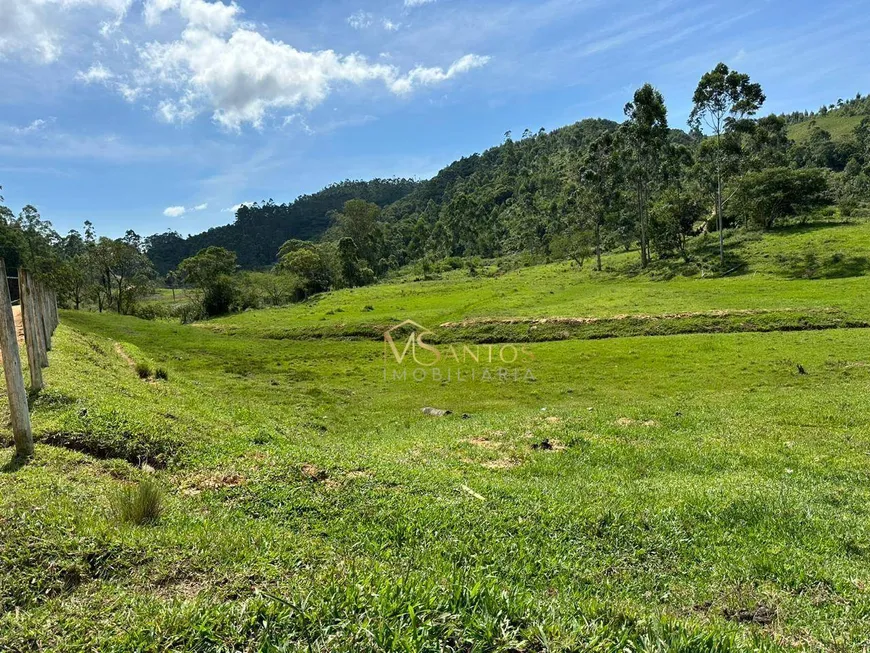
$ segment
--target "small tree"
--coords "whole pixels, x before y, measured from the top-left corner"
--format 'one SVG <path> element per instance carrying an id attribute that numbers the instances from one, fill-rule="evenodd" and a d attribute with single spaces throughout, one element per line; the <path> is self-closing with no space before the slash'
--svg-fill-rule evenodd
<path id="1" fill-rule="evenodd" d="M 203 307 L 207 315 L 218 315 L 228 312 L 233 302 L 236 293 L 236 289 L 233 276 L 237 267 L 237 258 L 235 253 L 221 247 L 211 246 L 200 251 L 195 255 L 186 259 L 179 264 L 178 271 L 182 278 L 202 292 Z"/>
<path id="2" fill-rule="evenodd" d="M 278 264 L 277 269 L 281 272 L 286 271 L 298 276 L 302 281 L 302 286 L 306 297 L 311 294 L 328 290 L 332 284 L 332 277 L 328 261 L 321 246 L 310 246 L 297 249 L 285 255 Z"/>
<path id="3" fill-rule="evenodd" d="M 722 208 L 722 196 L 726 173 L 725 164 L 725 151 L 722 145 L 722 136 L 733 127 L 735 121 L 755 114 L 766 99 L 759 84 L 751 83 L 748 75 L 729 70 L 728 66 L 720 62 L 713 70 L 703 75 L 695 91 L 693 98 L 694 105 L 689 118 L 689 126 L 699 129 L 703 122 L 715 137 L 716 149 L 713 159 L 716 177 L 716 216 L 719 235 L 720 265 L 724 265 L 724 242 Z"/>
<path id="4" fill-rule="evenodd" d="M 608 133 L 595 140 L 589 147 L 580 164 L 580 209 L 589 216 L 593 231 L 596 260 L 596 270 L 601 271 L 602 231 L 605 221 L 614 209 L 619 197 L 619 185 L 621 181 L 621 173 L 620 162 L 613 134 Z"/>
<path id="5" fill-rule="evenodd" d="M 669 132 L 667 120 L 667 111 L 662 94 L 650 84 L 646 84 L 635 92 L 633 101 L 627 104 L 624 111 L 627 119 L 622 128 L 622 141 L 626 151 L 626 174 L 634 188 L 635 193 L 637 221 L 639 226 L 641 250 L 641 266 L 646 267 L 650 259 L 648 225 L 650 200 L 653 186 L 661 177 L 663 161 L 667 150 Z"/>

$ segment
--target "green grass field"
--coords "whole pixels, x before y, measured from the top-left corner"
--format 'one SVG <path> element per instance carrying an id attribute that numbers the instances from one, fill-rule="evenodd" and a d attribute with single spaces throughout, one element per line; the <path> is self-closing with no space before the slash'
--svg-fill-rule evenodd
<path id="1" fill-rule="evenodd" d="M 861 115 L 855 116 L 848 116 L 835 114 L 814 117 L 816 126 L 829 132 L 833 140 L 844 140 L 853 138 L 855 128 L 859 125 L 861 121 L 865 116 Z M 810 120 L 809 120 L 790 126 L 788 132 L 789 137 L 797 142 L 805 141 L 809 136 L 811 131 Z"/>
<path id="2" fill-rule="evenodd" d="M 870 318 L 866 269 L 870 223 L 808 225 L 730 241 L 730 258 L 742 266 L 725 278 L 658 271 L 636 275 L 633 253 L 609 256 L 603 274 L 558 263 L 475 278 L 460 270 L 433 281 L 406 281 L 332 293 L 290 308 L 256 311 L 191 325 L 65 310 L 46 374 L 47 388 L 32 404 L 38 455 L 24 467 L 11 463 L 11 447 L 0 453 L 0 650 L 123 651 L 646 651 L 867 650 L 870 639 L 870 330 L 833 324 L 814 330 L 813 315 Z M 518 363 L 441 363 L 441 377 L 396 379 L 382 342 L 360 333 L 409 318 L 437 331 L 442 322 L 491 317 L 601 317 L 698 313 L 716 310 L 798 315 L 807 329 L 718 331 L 645 337 L 631 330 L 522 344 L 528 353 Z M 153 477 L 165 490 L 166 512 L 154 526 L 119 523 L 111 502 L 121 489 Z M 139 379 L 133 361 L 167 369 L 168 380 Z M 458 343 L 479 333 L 459 328 L 443 340 Z M 447 417 L 423 415 L 426 406 L 452 410 Z M 454 368 L 474 369 L 476 377 L 457 381 Z"/>

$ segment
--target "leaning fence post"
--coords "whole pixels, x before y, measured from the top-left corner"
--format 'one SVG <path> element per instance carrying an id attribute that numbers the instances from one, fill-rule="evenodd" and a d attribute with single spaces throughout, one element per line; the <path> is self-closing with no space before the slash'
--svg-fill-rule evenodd
<path id="1" fill-rule="evenodd" d="M 42 367 L 37 328 L 34 318 L 35 306 L 31 279 L 25 269 L 19 269 L 19 292 L 27 355 L 29 366 L 31 385 L 31 390 L 37 391 L 43 389 Z"/>
<path id="2" fill-rule="evenodd" d="M 36 279 L 34 283 L 37 300 L 36 304 L 38 319 L 38 324 L 42 330 L 43 352 L 51 351 L 51 335 L 48 326 L 45 309 L 46 305 L 44 289 L 41 283 Z M 46 354 L 43 360 L 44 367 L 48 367 L 48 358 Z"/>
<path id="3" fill-rule="evenodd" d="M 31 425 L 17 339 L 17 335 L 12 308 L 5 262 L 0 258 L 0 349 L 2 349 L 2 359 L 10 410 L 10 415 L 16 451 L 18 457 L 28 457 L 33 455 L 33 442 Z"/>

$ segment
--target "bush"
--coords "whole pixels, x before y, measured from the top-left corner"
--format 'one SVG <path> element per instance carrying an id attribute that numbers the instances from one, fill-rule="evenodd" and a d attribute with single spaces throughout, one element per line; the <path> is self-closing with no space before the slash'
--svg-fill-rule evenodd
<path id="1" fill-rule="evenodd" d="M 139 318 L 147 320 L 151 320 L 169 317 L 170 311 L 166 306 L 154 303 L 145 303 L 143 304 L 138 304 L 132 308 L 131 314 Z"/>
<path id="2" fill-rule="evenodd" d="M 150 365 L 146 362 L 137 362 L 135 368 L 136 372 L 141 379 L 146 379 L 151 376 L 152 371 Z"/>
<path id="3" fill-rule="evenodd" d="M 810 213 L 824 207 L 830 200 L 829 186 L 827 176 L 823 170 L 811 169 L 770 168 L 759 172 L 748 173 L 742 177 L 740 184 L 732 202 L 732 208 L 748 225 L 766 229 L 771 228 L 781 219 Z"/>
<path id="4" fill-rule="evenodd" d="M 858 207 L 857 201 L 851 199 L 847 199 L 841 201 L 839 205 L 840 215 L 844 217 L 852 217 Z"/>
<path id="5" fill-rule="evenodd" d="M 207 316 L 214 316 L 223 315 L 229 312 L 231 307 L 238 298 L 239 290 L 232 276 L 227 275 L 222 275 L 212 281 L 208 287 L 204 289 L 203 304 L 203 308 Z"/>
<path id="6" fill-rule="evenodd" d="M 156 523 L 159 519 L 163 512 L 163 493 L 157 483 L 150 479 L 145 479 L 134 487 L 129 486 L 124 488 L 113 497 L 111 503 L 112 511 L 116 519 L 121 522 L 137 525 L 148 525 Z"/>
<path id="7" fill-rule="evenodd" d="M 179 305 L 170 310 L 171 317 L 179 318 L 182 324 L 188 324 L 206 318 L 207 316 L 201 303 L 196 301 L 191 301 Z"/>
<path id="8" fill-rule="evenodd" d="M 166 369 L 161 367 L 157 367 L 155 371 L 154 375 L 156 379 L 167 381 L 168 379 L 168 373 Z"/>

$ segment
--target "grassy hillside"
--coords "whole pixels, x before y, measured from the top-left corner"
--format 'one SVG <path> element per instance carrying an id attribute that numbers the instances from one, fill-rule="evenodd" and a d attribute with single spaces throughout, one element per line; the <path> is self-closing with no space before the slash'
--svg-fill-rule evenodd
<path id="1" fill-rule="evenodd" d="M 821 116 L 817 116 L 810 120 L 791 125 L 788 130 L 789 137 L 798 142 L 803 142 L 809 137 L 813 122 L 819 128 L 829 132 L 833 140 L 843 140 L 852 139 L 855 129 L 866 116 L 862 115 L 850 116 L 837 113 Z"/>
<path id="2" fill-rule="evenodd" d="M 443 321 L 508 315 L 600 317 L 718 309 L 795 311 L 805 316 L 828 308 L 868 318 L 868 280 L 864 275 L 870 224 L 817 224 L 730 242 L 730 255 L 746 264 L 727 278 L 669 276 L 673 269 L 632 277 L 636 252 L 609 257 L 605 274 L 555 264 L 477 278 L 459 270 L 434 281 L 386 284 L 327 295 L 307 305 L 244 314 L 195 326 L 83 312 L 64 311 L 46 377 L 48 388 L 32 404 L 38 456 L 24 467 L 10 462 L 10 447 L 0 454 L 0 650 L 212 651 L 217 650 L 355 651 L 660 651 L 861 650 L 870 639 L 870 357 L 867 329 L 692 334 L 525 343 L 529 356 L 516 365 L 482 363 L 462 381 L 428 373 L 420 381 L 385 375 L 383 342 L 368 339 L 263 337 L 288 329 L 319 328 L 341 337 L 354 326 L 411 317 L 432 328 Z M 120 523 L 112 511 L 112 496 L 148 477 L 165 489 L 166 513 L 155 526 Z M 134 363 L 167 369 L 168 380 L 139 379 Z M 451 410 L 453 414 L 435 418 L 420 412 L 426 405 Z M 499 377 L 501 366 L 522 374 Z"/>
<path id="3" fill-rule="evenodd" d="M 771 311 L 812 311 L 831 308 L 858 319 L 870 319 L 867 295 L 870 285 L 864 276 L 870 268 L 870 221 L 840 222 L 836 220 L 785 227 L 763 236 L 759 233 L 730 233 L 727 241 L 731 274 L 724 278 L 711 277 L 717 265 L 704 266 L 706 250 L 714 250 L 714 236 L 698 238 L 692 245 L 699 257 L 694 264 L 660 264 L 651 273 L 639 274 L 636 252 L 605 256 L 603 273 L 596 273 L 589 262 L 582 270 L 570 262 L 516 269 L 502 274 L 495 266 L 482 269 L 473 277 L 465 269 L 443 274 L 441 279 L 419 282 L 411 277 L 400 282 L 334 292 L 286 308 L 247 312 L 209 321 L 201 327 L 217 332 L 277 338 L 299 336 L 380 334 L 385 326 L 410 318 L 430 328 L 446 322 L 485 317 L 609 317 L 622 315 L 661 314 L 757 309 Z"/>

